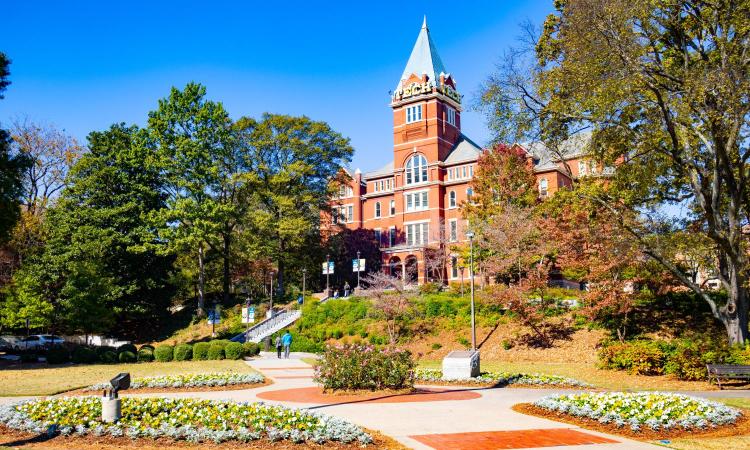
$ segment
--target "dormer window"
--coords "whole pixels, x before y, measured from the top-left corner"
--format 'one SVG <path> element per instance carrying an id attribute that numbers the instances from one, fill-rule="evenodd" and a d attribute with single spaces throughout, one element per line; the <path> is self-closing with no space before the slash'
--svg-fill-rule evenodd
<path id="1" fill-rule="evenodd" d="M 411 123 L 416 122 L 422 120 L 422 104 L 418 105 L 408 106 L 406 109 L 406 123 Z"/>
<path id="2" fill-rule="evenodd" d="M 427 162 L 425 157 L 421 155 L 413 155 L 408 161 L 406 165 L 406 185 L 419 183 L 427 181 Z"/>

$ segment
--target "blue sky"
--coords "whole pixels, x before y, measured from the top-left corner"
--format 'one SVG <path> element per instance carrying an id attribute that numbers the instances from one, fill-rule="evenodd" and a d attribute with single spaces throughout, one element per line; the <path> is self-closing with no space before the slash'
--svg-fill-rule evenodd
<path id="1" fill-rule="evenodd" d="M 0 124 L 18 116 L 56 125 L 82 140 L 90 131 L 103 129 L 116 122 L 144 124 L 148 113 L 172 86 L 182 87 L 191 80 L 206 85 L 210 99 L 222 101 L 233 117 L 258 116 L 264 112 L 304 115 L 329 122 L 335 130 L 351 138 L 355 151 L 352 167 L 367 171 L 380 167 L 392 157 L 392 124 L 388 92 L 396 85 L 426 14 L 430 30 L 444 64 L 455 77 L 467 106 L 475 99 L 481 82 L 491 73 L 503 50 L 515 44 L 521 22 L 528 20 L 540 24 L 552 9 L 552 0 L 500 1 L 432 2 L 239 2 L 208 1 L 50 2 L 14 1 L 3 3 L 3 25 L 0 29 L 0 49 L 11 58 L 11 85 L 0 103 Z M 490 138 L 480 114 L 469 112 L 463 114 L 463 132 L 482 144 Z"/>

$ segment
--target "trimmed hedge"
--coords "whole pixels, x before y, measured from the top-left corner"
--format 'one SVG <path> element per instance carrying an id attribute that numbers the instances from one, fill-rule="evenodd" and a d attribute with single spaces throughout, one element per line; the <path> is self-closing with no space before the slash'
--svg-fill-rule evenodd
<path id="1" fill-rule="evenodd" d="M 133 363 L 137 361 L 137 359 L 136 354 L 130 351 L 126 350 L 127 351 L 123 351 L 118 354 L 118 358 L 119 362 L 124 363 Z"/>
<path id="2" fill-rule="evenodd" d="M 140 362 L 150 362 L 154 361 L 155 357 L 154 356 L 154 351 L 150 348 L 145 348 L 145 346 L 139 349 L 137 355 L 137 360 Z"/>
<path id="3" fill-rule="evenodd" d="M 75 363 L 91 363 L 98 362 L 99 359 L 95 351 L 89 347 L 79 346 L 74 349 L 72 353 L 72 361 Z"/>
<path id="4" fill-rule="evenodd" d="M 135 345 L 131 344 L 123 344 L 117 348 L 117 353 L 119 354 L 127 351 L 128 352 L 135 354 L 133 355 L 137 354 L 137 349 Z"/>
<path id="5" fill-rule="evenodd" d="M 257 344 L 253 342 L 248 341 L 242 344 L 243 350 L 243 355 L 247 357 L 257 356 L 260 352 L 260 346 Z"/>
<path id="6" fill-rule="evenodd" d="M 232 360 L 236 360 L 240 359 L 243 355 L 243 348 L 241 343 L 235 342 L 230 342 L 225 346 L 224 350 L 226 359 Z"/>
<path id="7" fill-rule="evenodd" d="M 194 345 L 192 351 L 192 360 L 208 360 L 208 353 L 210 346 L 210 344 L 206 342 L 199 342 Z"/>
<path id="8" fill-rule="evenodd" d="M 155 351 L 155 347 L 153 345 L 147 344 L 145 344 L 141 346 L 139 350 L 147 349 L 153 352 Z"/>
<path id="9" fill-rule="evenodd" d="M 70 354 L 68 350 L 64 347 L 60 346 L 54 346 L 49 349 L 46 354 L 46 359 L 48 364 L 60 364 L 68 362 L 70 359 Z"/>
<path id="10" fill-rule="evenodd" d="M 161 345 L 156 348 L 154 352 L 155 359 L 159 362 L 168 362 L 173 360 L 174 347 L 170 345 Z"/>
<path id="11" fill-rule="evenodd" d="M 224 345 L 221 343 L 212 343 L 209 347 L 207 357 L 210 360 L 221 360 L 225 359 L 225 354 Z"/>
<path id="12" fill-rule="evenodd" d="M 193 350 L 191 345 L 187 344 L 179 344 L 174 349 L 174 361 L 187 361 L 192 359 L 193 354 Z"/>
<path id="13" fill-rule="evenodd" d="M 118 362 L 118 355 L 115 351 L 111 350 L 107 350 L 100 355 L 100 358 L 101 362 L 105 363 L 109 363 L 109 364 Z"/>

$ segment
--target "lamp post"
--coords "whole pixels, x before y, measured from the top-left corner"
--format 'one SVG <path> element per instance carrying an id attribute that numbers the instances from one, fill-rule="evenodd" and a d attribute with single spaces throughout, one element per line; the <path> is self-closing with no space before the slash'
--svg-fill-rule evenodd
<path id="1" fill-rule="evenodd" d="M 303 301 L 304 303 L 306 284 L 306 273 L 307 269 L 303 267 L 302 271 L 303 275 L 302 286 L 302 293 Z"/>
<path id="2" fill-rule="evenodd" d="M 330 254 L 326 254 L 326 271 L 325 269 L 326 276 L 326 296 L 330 296 L 330 287 L 329 283 L 330 273 Z"/>
<path id="3" fill-rule="evenodd" d="M 461 282 L 460 289 L 461 296 L 463 299 L 464 295 L 464 274 L 465 266 L 461 265 L 459 266 L 458 266 L 460 273 Z"/>
<path id="4" fill-rule="evenodd" d="M 270 316 L 268 317 L 272 318 L 274 316 L 273 307 L 273 282 L 274 272 L 273 269 L 270 273 L 270 305 L 269 310 Z"/>
<path id="5" fill-rule="evenodd" d="M 470 244 L 470 262 L 469 271 L 471 287 L 470 293 L 471 297 L 470 303 L 471 305 L 471 315 L 472 343 L 472 350 L 476 352 L 476 339 L 475 316 L 475 306 L 474 283 L 474 271 L 473 248 L 473 242 L 474 234 L 471 230 L 465 235 L 469 238 Z"/>
<path id="6" fill-rule="evenodd" d="M 357 251 L 357 283 L 356 290 L 359 291 L 360 287 L 360 274 L 361 270 L 360 263 L 360 251 Z"/>

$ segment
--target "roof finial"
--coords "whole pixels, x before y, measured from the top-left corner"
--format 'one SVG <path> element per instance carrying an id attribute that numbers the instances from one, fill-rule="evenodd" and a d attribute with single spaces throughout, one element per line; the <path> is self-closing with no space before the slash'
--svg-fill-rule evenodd
<path id="1" fill-rule="evenodd" d="M 427 29 L 426 15 L 424 15 L 424 18 L 422 27 L 423 29 Z"/>

